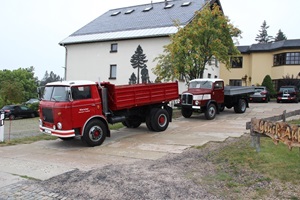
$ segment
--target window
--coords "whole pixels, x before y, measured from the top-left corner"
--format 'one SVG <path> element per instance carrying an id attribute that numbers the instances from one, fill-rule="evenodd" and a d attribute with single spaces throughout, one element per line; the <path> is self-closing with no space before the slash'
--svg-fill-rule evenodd
<path id="1" fill-rule="evenodd" d="M 110 75 L 109 79 L 116 79 L 116 77 L 117 65 L 110 65 Z"/>
<path id="2" fill-rule="evenodd" d="M 208 74 L 208 78 L 211 78 L 211 74 L 209 72 Z"/>
<path id="3" fill-rule="evenodd" d="M 219 81 L 215 82 L 214 90 L 215 89 L 217 90 L 220 89 L 218 90 L 223 89 L 223 82 L 222 81 Z"/>
<path id="4" fill-rule="evenodd" d="M 111 48 L 110 52 L 117 52 L 118 50 L 118 44 L 117 43 L 113 43 L 111 44 Z"/>
<path id="5" fill-rule="evenodd" d="M 118 11 L 113 13 L 112 12 L 111 16 L 116 16 L 120 14 L 122 12 Z"/>
<path id="6" fill-rule="evenodd" d="M 300 63 L 300 52 L 289 52 L 287 53 L 275 54 L 274 57 L 273 64 L 274 66 L 285 65 L 299 65 Z"/>
<path id="7" fill-rule="evenodd" d="M 132 9 L 128 10 L 124 13 L 126 14 L 130 14 L 135 11 L 133 10 L 135 9 Z"/>
<path id="8" fill-rule="evenodd" d="M 74 100 L 78 100 L 87 99 L 91 98 L 91 95 L 90 86 L 75 86 L 71 88 L 72 95 L 72 99 Z"/>
<path id="9" fill-rule="evenodd" d="M 173 4 L 169 4 L 165 6 L 164 9 L 168 9 L 173 7 L 175 5 Z"/>
<path id="10" fill-rule="evenodd" d="M 151 5 L 150 7 L 146 7 L 143 11 L 143 12 L 147 12 L 153 9 L 153 7 Z"/>
<path id="11" fill-rule="evenodd" d="M 234 57 L 232 58 L 231 59 L 231 67 L 234 68 L 242 68 L 243 64 L 243 57 Z"/>
<path id="12" fill-rule="evenodd" d="M 230 87 L 231 86 L 242 86 L 242 80 L 236 80 L 233 79 L 229 80 Z"/>
<path id="13" fill-rule="evenodd" d="M 190 2 L 185 2 L 180 6 L 182 7 L 186 7 L 190 5 L 192 3 Z"/>

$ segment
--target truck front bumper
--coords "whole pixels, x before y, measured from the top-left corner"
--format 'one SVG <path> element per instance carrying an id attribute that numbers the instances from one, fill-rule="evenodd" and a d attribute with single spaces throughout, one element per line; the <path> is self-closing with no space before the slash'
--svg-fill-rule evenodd
<path id="1" fill-rule="evenodd" d="M 61 130 L 53 129 L 46 127 L 44 127 L 40 125 L 39 127 L 41 132 L 46 134 L 49 135 L 65 138 L 71 137 L 75 137 L 75 131 L 73 130 Z"/>

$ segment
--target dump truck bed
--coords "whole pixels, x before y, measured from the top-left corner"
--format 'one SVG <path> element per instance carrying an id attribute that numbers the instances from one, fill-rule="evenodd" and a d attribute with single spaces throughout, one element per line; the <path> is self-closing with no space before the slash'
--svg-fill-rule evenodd
<path id="1" fill-rule="evenodd" d="M 147 105 L 160 103 L 164 102 L 168 102 L 179 98 L 178 87 L 178 82 L 172 82 L 170 83 L 156 83 L 144 84 L 122 85 L 116 85 L 108 83 L 101 83 L 101 86 L 107 88 L 108 104 L 109 109 L 113 111 L 132 108 L 134 107 Z"/>

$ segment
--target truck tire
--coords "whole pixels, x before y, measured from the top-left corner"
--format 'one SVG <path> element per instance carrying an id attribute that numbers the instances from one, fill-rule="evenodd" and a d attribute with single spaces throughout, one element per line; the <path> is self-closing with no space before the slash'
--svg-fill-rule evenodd
<path id="1" fill-rule="evenodd" d="M 211 120 L 215 118 L 217 111 L 215 104 L 212 103 L 208 105 L 205 111 L 205 116 L 207 120 Z"/>
<path id="2" fill-rule="evenodd" d="M 243 113 L 245 112 L 247 107 L 247 103 L 245 99 L 239 99 L 237 105 L 234 106 L 234 111 L 237 113 Z"/>
<path id="3" fill-rule="evenodd" d="M 159 108 L 155 108 L 153 109 L 152 109 L 151 113 L 153 113 L 153 115 L 151 115 L 151 127 L 152 127 L 154 131 L 158 132 L 165 131 L 167 128 L 169 124 L 169 116 L 168 112 L 164 109 Z"/>
<path id="4" fill-rule="evenodd" d="M 101 145 L 104 141 L 106 137 L 108 131 L 107 128 L 103 122 L 99 120 L 93 119 L 95 120 L 90 121 L 85 128 L 83 136 L 83 140 L 87 143 L 88 146 L 96 146 Z"/>
<path id="5" fill-rule="evenodd" d="M 148 129 L 148 130 L 153 131 L 154 131 L 154 130 L 151 123 L 151 116 L 153 116 L 153 112 L 152 114 L 153 108 L 148 115 L 146 117 L 146 125 Z"/>
<path id="6" fill-rule="evenodd" d="M 189 108 L 182 108 L 181 111 L 182 116 L 186 118 L 190 118 L 193 112 L 193 110 Z"/>
<path id="7" fill-rule="evenodd" d="M 141 124 L 141 120 L 137 117 L 132 118 L 127 119 L 123 122 L 121 123 L 128 128 L 138 128 Z"/>

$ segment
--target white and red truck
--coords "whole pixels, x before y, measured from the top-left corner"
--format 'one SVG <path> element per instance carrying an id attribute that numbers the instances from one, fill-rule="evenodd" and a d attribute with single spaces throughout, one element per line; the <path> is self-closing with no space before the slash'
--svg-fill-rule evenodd
<path id="1" fill-rule="evenodd" d="M 249 94 L 252 94 L 254 91 L 254 87 L 240 86 L 224 86 L 224 81 L 221 79 L 194 79 L 189 82 L 188 90 L 181 94 L 180 103 L 176 106 L 181 107 L 181 111 L 182 115 L 186 118 L 190 118 L 194 112 L 199 112 L 205 114 L 206 119 L 211 120 L 215 118 L 216 114 L 224 110 L 225 107 L 231 109 L 233 106 L 236 113 L 244 113 L 249 105 Z"/>
<path id="2" fill-rule="evenodd" d="M 167 104 L 171 101 L 179 98 L 177 82 L 165 83 L 136 84 L 134 85 L 115 85 L 108 82 L 104 82 L 100 84 L 90 81 L 64 81 L 60 82 L 48 83 L 45 87 L 40 101 L 39 110 L 40 117 L 39 122 L 39 127 L 41 132 L 55 136 L 65 140 L 79 136 L 90 146 L 102 145 L 106 137 L 110 137 L 110 132 L 108 123 L 113 124 L 119 122 L 130 128 L 138 128 L 144 121 L 149 130 L 157 132 L 166 130 L 169 124 L 172 120 L 172 108 Z"/>

